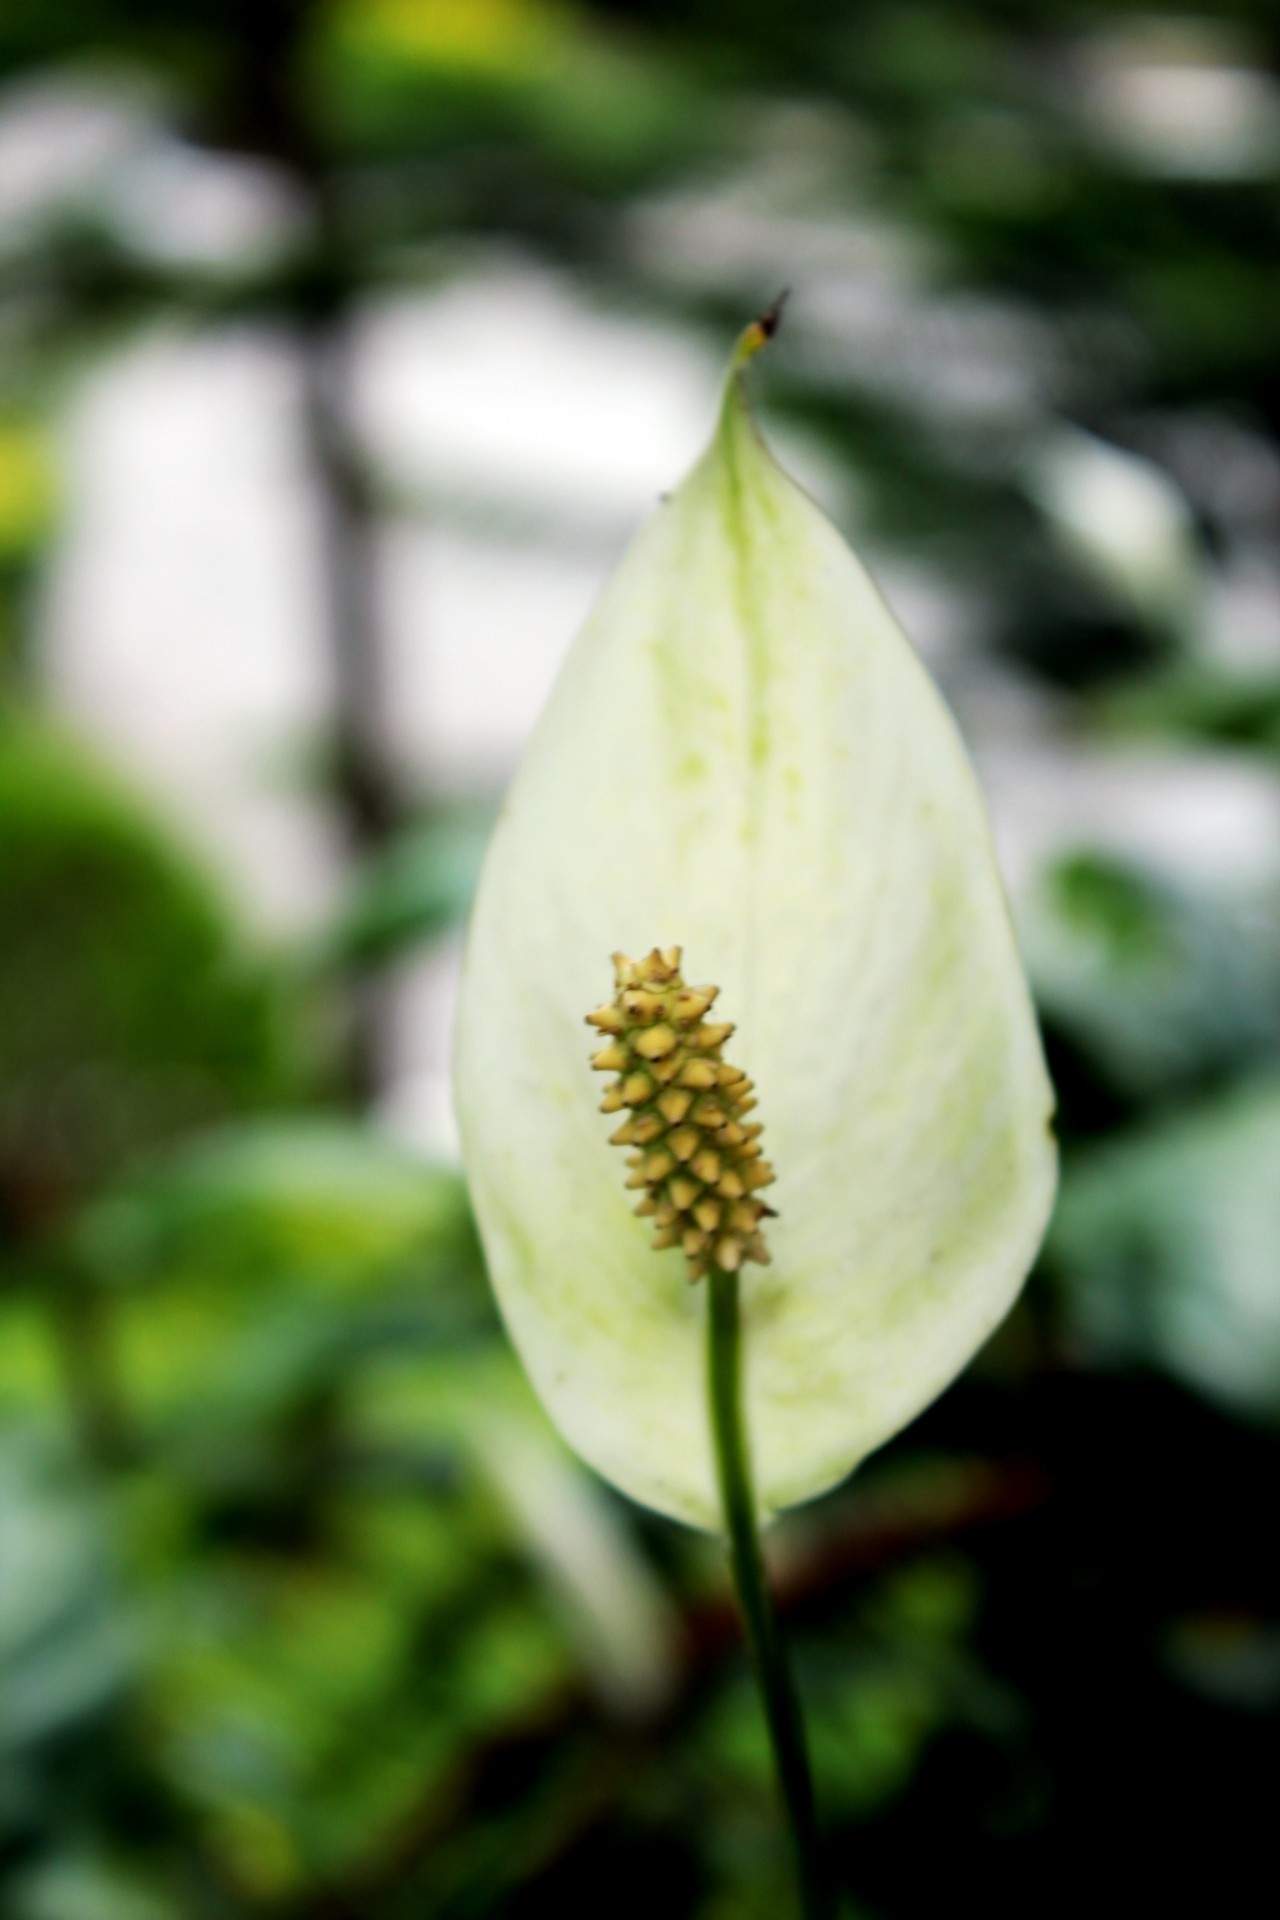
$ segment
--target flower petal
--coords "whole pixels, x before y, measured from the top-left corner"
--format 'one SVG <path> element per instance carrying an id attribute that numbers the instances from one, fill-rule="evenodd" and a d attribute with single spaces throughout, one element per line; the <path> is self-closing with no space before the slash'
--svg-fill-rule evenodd
<path id="1" fill-rule="evenodd" d="M 744 1275 L 748 1419 L 762 1511 L 806 1499 L 837 1481 L 940 1392 L 1005 1314 L 1037 1250 L 1053 1197 L 1052 1097 L 975 780 L 947 709 L 862 568 L 814 503 L 779 469 L 757 434 L 735 375 L 709 452 L 633 543 L 570 654 L 515 783 L 486 861 L 471 930 L 458 1040 L 457 1097 L 472 1192 L 500 1304 L 536 1388 L 566 1437 L 600 1472 L 641 1502 L 700 1527 L 720 1524 L 704 1386 L 705 1287 L 690 1287 L 680 1251 L 652 1252 L 646 1222 L 634 1217 L 588 1062 L 592 1041 L 582 1017 L 609 992 L 609 954 L 681 944 L 687 979 L 721 986 L 717 1015 L 737 1022 L 732 1058 L 756 1080 L 779 1217 L 768 1225 L 773 1266 Z"/>

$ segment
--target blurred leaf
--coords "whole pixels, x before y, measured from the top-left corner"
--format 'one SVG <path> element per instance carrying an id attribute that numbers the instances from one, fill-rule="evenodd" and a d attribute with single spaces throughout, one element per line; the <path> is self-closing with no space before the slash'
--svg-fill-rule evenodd
<path id="1" fill-rule="evenodd" d="M 24 555 L 41 542 L 51 527 L 56 501 L 56 489 L 52 460 L 45 433 L 36 425 L 28 420 L 0 418 L 0 564 Z"/>
<path id="2" fill-rule="evenodd" d="M 602 20 L 574 0 L 340 0 L 318 12 L 305 63 L 319 114 L 332 140 L 362 152 L 402 154 L 444 149 L 480 139 L 516 145 L 526 171 L 531 158 L 591 188 L 629 186 L 706 144 L 710 104 L 687 65 L 665 57 L 654 41 L 629 32 L 618 18 Z"/>
<path id="3" fill-rule="evenodd" d="M 1194 634 L 1201 620 L 1204 587 L 1203 566 L 1188 505 L 1168 475 L 1150 461 L 1075 428 L 1061 427 L 1047 436 L 1029 466 L 1029 487 L 1065 546 L 1098 581 L 1158 633 L 1180 637 Z"/>
<path id="4" fill-rule="evenodd" d="M 70 1485 L 38 1446 L 12 1443 L 0 1452 L 0 1752 L 11 1755 L 94 1715 L 115 1698 L 136 1665 L 137 1641 L 112 1585 L 98 1517 L 84 1494 Z"/>
<path id="5" fill-rule="evenodd" d="M 165 1769 L 183 1798 L 203 1810 L 213 1848 L 247 1892 L 275 1896 L 312 1878 L 353 1870 L 396 1842 L 406 1820 L 434 1819 L 438 1794 L 447 1813 L 450 1769 L 469 1743 L 560 1689 L 571 1670 L 571 1656 L 551 1614 L 537 1607 L 511 1559 L 507 1532 L 493 1503 L 461 1484 L 448 1499 L 355 1486 L 325 1503 L 326 1526 L 302 1554 L 224 1553 L 217 1576 L 207 1571 L 174 1601 L 149 1694 Z"/>
<path id="6" fill-rule="evenodd" d="M 183 1909 L 177 1899 L 148 1884 L 144 1877 L 130 1867 L 90 1853 L 82 1847 L 59 1854 L 45 1864 L 17 1875 L 13 1890 L 12 1920 L 183 1920 Z"/>
<path id="7" fill-rule="evenodd" d="M 1237 747 L 1252 747 L 1280 756 L 1280 674 L 1262 669 L 1227 668 L 1204 661 L 1191 661 L 1123 687 L 1100 703 L 1101 718 L 1111 727 L 1214 741 Z"/>
<path id="8" fill-rule="evenodd" d="M 493 821 L 490 813 L 472 806 L 437 814 L 398 838 L 382 855 L 369 861 L 361 871 L 337 920 L 318 943 L 318 958 L 331 967 L 384 962 L 418 943 L 460 924 L 467 913 Z"/>
<path id="9" fill-rule="evenodd" d="M 146 1149 L 238 1110 L 277 1099 L 286 1082 L 278 1002 L 263 973 L 248 962 L 204 881 L 137 806 L 90 766 L 84 750 L 11 720 L 0 724 L 0 1003 L 9 1011 L 0 1027 L 0 1210 L 32 1228 Z"/>
<path id="10" fill-rule="evenodd" d="M 605 1706 L 622 1718 L 649 1719 L 673 1700 L 677 1675 L 677 1622 L 672 1608 L 621 1515 L 597 1477 L 584 1469 L 555 1433 L 530 1392 L 514 1380 L 501 1400 L 491 1390 L 477 1396 L 465 1420 L 470 1446 L 510 1516 L 516 1536 L 565 1616 L 569 1639 Z"/>
<path id="11" fill-rule="evenodd" d="M 1214 1701 L 1242 1711 L 1271 1715 L 1280 1705 L 1280 1626 L 1246 1612 L 1219 1609 L 1180 1617 L 1171 1622 L 1163 1638 L 1166 1663 L 1183 1684 Z"/>
<path id="12" fill-rule="evenodd" d="M 76 1240 L 83 1258 L 98 1271 L 136 1280 L 202 1273 L 240 1285 L 305 1275 L 308 1287 L 355 1288 L 425 1256 L 473 1257 L 466 1189 L 456 1171 L 429 1162 L 374 1130 L 338 1118 L 300 1116 L 252 1122 L 211 1134 L 84 1212 Z"/>
<path id="13" fill-rule="evenodd" d="M 1076 1323 L 1090 1350 L 1109 1362 L 1159 1366 L 1235 1411 L 1270 1420 L 1280 1418 L 1280 1084 L 1272 1078 L 1077 1158 L 1072 1164 L 1049 1239 L 1049 1251 L 1061 1270 Z"/>
<path id="14" fill-rule="evenodd" d="M 84 1210 L 71 1242 L 82 1273 L 114 1287 L 114 1342 L 131 1401 L 168 1450 L 172 1470 L 209 1490 L 240 1487 L 260 1498 L 287 1500 L 327 1428 L 323 1408 L 374 1355 L 456 1349 L 489 1336 L 496 1318 L 482 1274 L 465 1188 L 457 1175 L 354 1123 L 318 1118 L 252 1122 L 205 1138 Z"/>
<path id="15" fill-rule="evenodd" d="M 1038 1002 L 1050 1019 L 1099 1064 L 1106 1079 L 1126 1095 L 1149 1100 L 1228 1068 L 1245 1066 L 1280 1048 L 1280 916 L 1266 900 L 1236 902 L 1201 895 L 1134 863 L 1095 853 L 1081 853 L 1055 863 L 1026 901 L 1021 924 L 1023 944 Z"/>
<path id="16" fill-rule="evenodd" d="M 338 31 L 344 33 L 349 45 L 363 45 L 390 61 L 428 73 L 469 75 L 517 83 L 533 67 L 559 50 L 572 26 L 573 9 L 562 0 L 347 0 L 331 10 Z"/>

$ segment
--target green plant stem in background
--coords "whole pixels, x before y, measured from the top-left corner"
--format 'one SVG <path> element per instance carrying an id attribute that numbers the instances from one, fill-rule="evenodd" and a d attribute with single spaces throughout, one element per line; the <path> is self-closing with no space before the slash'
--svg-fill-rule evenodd
<path id="1" fill-rule="evenodd" d="M 830 1908 L 820 1870 L 811 1773 L 800 1704 L 770 1593 L 758 1529 L 742 1403 L 742 1339 L 738 1276 L 713 1267 L 709 1273 L 708 1385 L 716 1463 L 734 1578 L 761 1695 L 781 1794 L 795 1851 L 803 1920 L 827 1920 Z"/>
<path id="2" fill-rule="evenodd" d="M 129 1431 L 116 1374 L 109 1303 L 99 1291 L 71 1268 L 61 1269 L 49 1275 L 46 1292 L 53 1336 L 63 1367 L 67 1404 L 75 1435 L 86 1464 L 97 1474 L 108 1475 L 119 1469 L 130 1457 Z"/>

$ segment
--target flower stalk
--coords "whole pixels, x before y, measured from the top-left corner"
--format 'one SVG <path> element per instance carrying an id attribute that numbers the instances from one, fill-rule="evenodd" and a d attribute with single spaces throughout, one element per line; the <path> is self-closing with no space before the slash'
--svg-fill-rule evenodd
<path id="1" fill-rule="evenodd" d="M 756 1505 L 742 1402 L 742 1331 L 738 1274 L 713 1267 L 708 1272 L 707 1385 L 717 1472 L 733 1575 L 761 1697 L 780 1792 L 794 1851 L 802 1920 L 826 1920 L 831 1910 L 821 1871 L 811 1773 L 801 1707 L 773 1603 L 756 1518 Z"/>
<path id="2" fill-rule="evenodd" d="M 586 1017 L 607 1042 L 591 1058 L 595 1070 L 617 1074 L 600 1104 L 606 1114 L 628 1111 L 610 1144 L 638 1149 L 629 1156 L 627 1187 L 643 1194 L 633 1211 L 653 1224 L 653 1250 L 682 1249 L 691 1282 L 707 1281 L 707 1390 L 715 1468 L 726 1540 L 796 1860 L 802 1920 L 824 1920 L 812 1785 L 802 1715 L 772 1599 L 760 1540 L 743 1395 L 743 1347 L 739 1271 L 745 1262 L 770 1263 L 762 1224 L 777 1215 L 757 1196 L 776 1176 L 761 1150 L 762 1123 L 746 1119 L 758 1105 L 750 1077 L 722 1056 L 734 1024 L 707 1020 L 720 988 L 687 986 L 681 972 L 681 948 L 654 949 L 639 961 L 614 953 L 615 996 Z"/>

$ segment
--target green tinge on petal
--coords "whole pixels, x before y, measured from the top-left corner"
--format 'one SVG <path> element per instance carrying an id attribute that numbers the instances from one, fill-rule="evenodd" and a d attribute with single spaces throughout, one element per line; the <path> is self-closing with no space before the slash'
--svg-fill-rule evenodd
<path id="1" fill-rule="evenodd" d="M 487 859 L 472 923 L 458 1039 L 457 1094 L 469 1178 L 498 1298 L 535 1387 L 565 1436 L 599 1471 L 639 1501 L 699 1527 L 720 1525 L 704 1385 L 705 1287 L 688 1285 L 680 1251 L 652 1252 L 645 1221 L 633 1217 L 590 1068 L 584 1016 L 609 990 L 609 954 L 681 944 L 688 977 L 721 985 L 717 1013 L 737 1023 L 733 1057 L 755 1080 L 777 1180 L 769 1239 L 775 1262 L 744 1279 L 748 1420 L 762 1511 L 810 1498 L 837 1481 L 937 1395 L 1003 1317 L 1036 1254 L 1055 1190 L 1052 1096 L 973 773 L 940 696 L 855 557 L 759 440 L 735 376 L 708 454 L 635 540 L 572 650 L 514 785 Z"/>

